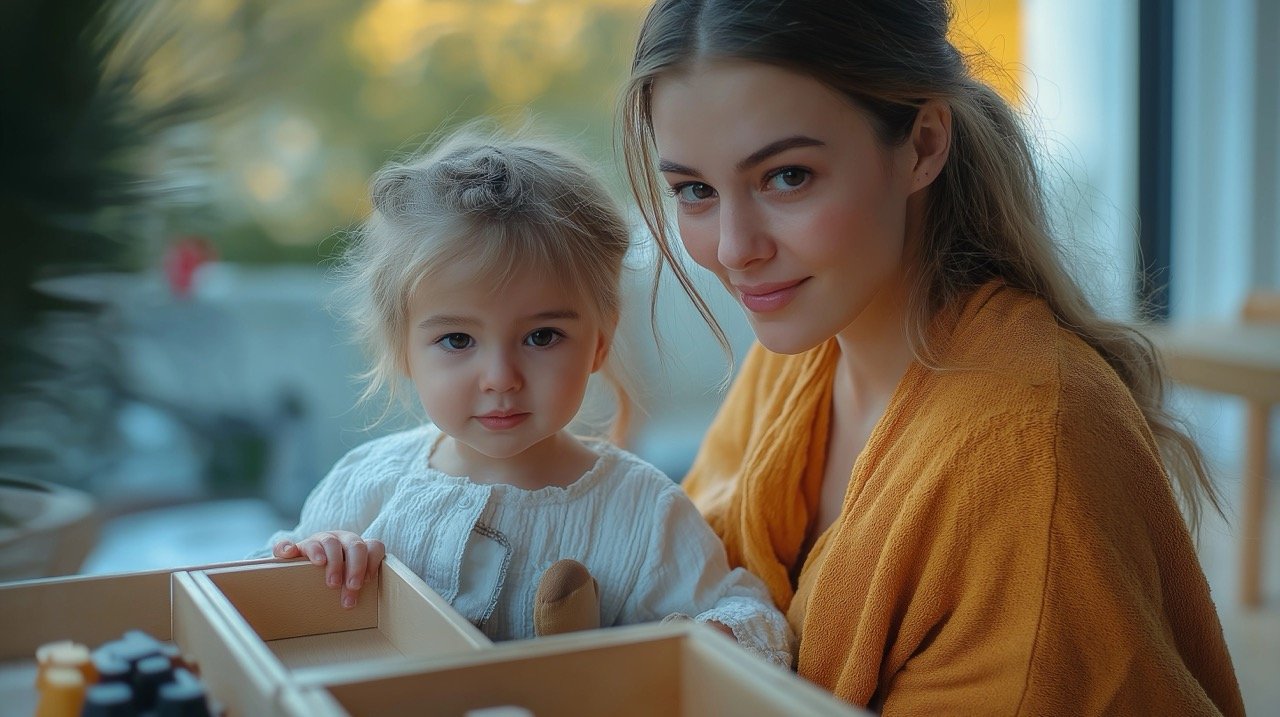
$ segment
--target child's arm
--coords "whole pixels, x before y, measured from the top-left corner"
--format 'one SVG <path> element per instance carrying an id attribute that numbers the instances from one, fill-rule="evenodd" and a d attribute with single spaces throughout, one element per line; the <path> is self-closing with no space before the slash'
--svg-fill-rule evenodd
<path id="1" fill-rule="evenodd" d="M 787 666 L 791 665 L 794 637 L 785 617 L 774 605 L 763 583 L 755 576 L 741 568 L 730 570 L 722 544 L 683 492 L 674 487 L 659 496 L 655 515 L 654 535 L 636 585 L 623 608 L 622 622 L 651 621 L 682 613 L 731 633 L 741 645 L 777 664 Z"/>

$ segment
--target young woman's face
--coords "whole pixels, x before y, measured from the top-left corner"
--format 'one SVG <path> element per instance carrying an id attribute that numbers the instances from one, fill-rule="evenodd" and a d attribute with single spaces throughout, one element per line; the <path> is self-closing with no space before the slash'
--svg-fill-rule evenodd
<path id="1" fill-rule="evenodd" d="M 427 415 L 446 434 L 456 440 L 459 453 L 465 457 L 468 449 L 486 458 L 519 461 L 521 454 L 553 437 L 575 417 L 582 402 L 590 374 L 600 367 L 608 350 L 608 333 L 558 280 L 528 271 L 497 291 L 487 282 L 474 280 L 475 272 L 465 264 L 458 264 L 425 278 L 410 298 L 407 357 L 408 370 Z"/>
<path id="2" fill-rule="evenodd" d="M 912 193 L 913 152 L 909 142 L 896 149 L 880 145 L 866 116 L 833 90 L 810 77 L 768 65 L 743 62 L 712 62 L 656 80 L 652 96 L 652 121 L 661 170 L 674 195 L 680 236 L 692 259 L 714 273 L 743 307 L 761 344 L 777 353 L 799 353 L 872 319 L 872 315 L 895 311 L 902 291 L 908 196 Z"/>

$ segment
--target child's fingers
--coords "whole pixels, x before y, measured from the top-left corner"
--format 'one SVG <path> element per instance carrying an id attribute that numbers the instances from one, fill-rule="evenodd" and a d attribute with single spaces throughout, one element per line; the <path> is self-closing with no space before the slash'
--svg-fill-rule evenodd
<path id="1" fill-rule="evenodd" d="M 289 541 L 279 541 L 273 548 L 273 556 L 277 558 L 293 558 L 300 557 L 301 553 L 296 544 Z"/>
<path id="2" fill-rule="evenodd" d="M 324 555 L 326 568 L 326 584 L 330 587 L 338 587 L 342 584 L 345 572 L 343 547 L 341 542 L 335 535 L 327 534 L 319 540 Z"/>
<path id="3" fill-rule="evenodd" d="M 321 566 L 325 565 L 327 561 L 326 555 L 323 547 L 313 538 L 308 538 L 296 544 L 297 550 L 314 565 Z"/>
<path id="4" fill-rule="evenodd" d="M 366 574 L 366 579 L 371 580 L 375 579 L 382 563 L 385 557 L 385 547 L 381 540 L 372 539 L 366 541 L 368 548 L 368 554 Z"/>
<path id="5" fill-rule="evenodd" d="M 368 549 L 367 544 L 358 536 L 353 535 L 344 541 L 345 567 L 344 586 L 349 590 L 358 593 L 364 582 L 367 565 Z"/>

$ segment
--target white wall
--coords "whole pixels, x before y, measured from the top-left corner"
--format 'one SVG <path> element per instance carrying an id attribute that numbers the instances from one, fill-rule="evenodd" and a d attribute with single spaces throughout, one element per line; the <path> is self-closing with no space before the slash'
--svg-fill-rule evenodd
<path id="1" fill-rule="evenodd" d="M 1226 0 L 1211 3 L 1200 0 L 1181 0 L 1175 4 L 1175 109 L 1173 279 L 1171 305 L 1172 320 L 1229 319 L 1237 315 L 1246 294 L 1253 288 L 1280 288 L 1280 221 L 1276 220 L 1280 199 L 1280 143 L 1276 136 L 1280 105 L 1280 50 L 1274 41 L 1280 30 L 1280 4 L 1273 0 Z M 1227 476 L 1236 474 L 1240 461 L 1244 413 L 1238 400 L 1185 390 L 1177 398 L 1201 437 L 1202 445 Z"/>
<path id="2" fill-rule="evenodd" d="M 1042 167 L 1059 209 L 1064 253 L 1101 311 L 1117 318 L 1130 318 L 1134 312 L 1133 287 L 1137 225 L 1136 201 L 1137 63 L 1137 5 L 1136 1 L 1092 0 L 1027 0 L 1023 6 L 1023 83 L 1045 155 Z"/>
<path id="3" fill-rule="evenodd" d="M 1170 309 L 1172 321 L 1234 317 L 1250 288 L 1280 286 L 1280 145 L 1276 125 L 1280 112 L 1280 52 L 1274 38 L 1280 33 L 1280 3 L 1275 0 L 1180 0 L 1175 5 L 1173 233 Z M 1025 84 L 1049 150 L 1045 175 L 1056 184 L 1065 202 L 1065 215 L 1079 234 L 1067 249 L 1082 279 L 1105 313 L 1131 319 L 1136 239 L 1136 140 L 1142 128 L 1137 125 L 1138 0 L 1076 0 L 1027 0 L 1024 4 Z M 1242 410 L 1235 400 L 1182 390 L 1174 396 L 1174 405 L 1189 418 L 1212 460 L 1231 471 L 1239 461 Z"/>

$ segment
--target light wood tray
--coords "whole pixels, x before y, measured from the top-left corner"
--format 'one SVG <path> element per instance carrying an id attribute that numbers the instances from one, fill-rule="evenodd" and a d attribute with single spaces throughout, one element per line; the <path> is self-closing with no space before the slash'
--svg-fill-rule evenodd
<path id="1" fill-rule="evenodd" d="M 229 717 L 356 717 L 405 714 L 462 715 L 472 709 L 515 704 L 540 715 L 862 715 L 815 686 L 736 647 L 728 637 L 699 624 L 642 625 L 494 645 L 397 559 L 388 556 L 376 584 L 366 585 L 354 610 L 340 609 L 337 591 L 324 585 L 324 570 L 304 562 L 253 561 L 164 571 L 0 584 L 0 612 L 6 619 L 0 634 L 0 705 L 18 715 L 34 712 L 34 650 L 45 642 L 69 638 L 95 647 L 134 628 L 173 642 L 197 662 L 210 694 L 227 707 Z"/>
<path id="2" fill-rule="evenodd" d="M 501 706 L 519 706 L 539 717 L 635 716 L 742 716 L 779 717 L 788 715 L 841 716 L 866 714 L 834 699 L 829 693 L 738 648 L 729 637 L 699 623 L 639 625 L 495 645 L 490 649 L 455 658 L 385 666 L 361 665 L 342 670 L 314 671 L 298 679 L 282 697 L 281 706 L 289 717 L 363 717 L 375 715 L 425 714 L 462 717 L 470 711 Z"/>

